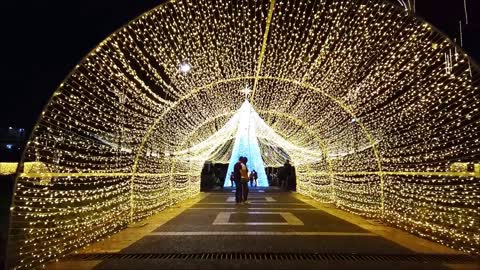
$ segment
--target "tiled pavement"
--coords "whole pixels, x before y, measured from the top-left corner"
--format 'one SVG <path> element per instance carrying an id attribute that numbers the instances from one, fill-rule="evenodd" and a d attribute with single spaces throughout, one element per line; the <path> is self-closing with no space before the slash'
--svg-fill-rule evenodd
<path id="1" fill-rule="evenodd" d="M 234 202 L 233 193 L 227 192 L 210 194 L 200 201 L 134 243 L 119 252 L 126 254 L 164 253 L 187 254 L 210 253 L 234 253 L 255 254 L 259 253 L 332 254 L 398 254 L 414 254 L 415 252 L 351 223 L 319 209 L 298 199 L 290 193 L 272 192 L 259 190 L 250 194 L 250 204 L 238 205 Z M 98 270 L 111 269 L 410 269 L 450 269 L 437 263 L 427 263 L 380 261 L 332 261 L 328 262 L 303 260 L 242 260 L 146 259 L 124 259 L 110 259 L 97 264 L 94 269 Z"/>

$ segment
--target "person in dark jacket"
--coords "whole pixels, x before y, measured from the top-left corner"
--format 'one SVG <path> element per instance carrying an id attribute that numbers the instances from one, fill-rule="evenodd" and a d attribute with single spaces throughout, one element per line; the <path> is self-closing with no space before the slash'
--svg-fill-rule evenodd
<path id="1" fill-rule="evenodd" d="M 234 185 L 235 179 L 234 174 L 232 171 L 230 177 L 231 187 L 235 186 Z"/>
<path id="2" fill-rule="evenodd" d="M 287 190 L 292 180 L 292 167 L 288 159 L 286 161 L 282 169 L 281 170 L 281 174 L 280 172 L 281 177 L 279 176 L 281 183 L 281 188 Z"/>
<path id="3" fill-rule="evenodd" d="M 254 170 L 252 170 L 250 174 L 250 178 L 249 176 L 250 182 L 250 186 L 253 187 L 253 186 L 257 187 L 257 183 L 258 175 L 256 171 Z"/>
<path id="4" fill-rule="evenodd" d="M 248 199 L 249 190 L 248 185 L 249 180 L 248 173 L 248 169 L 247 165 L 246 165 L 248 161 L 247 157 L 242 157 L 241 170 L 240 169 L 241 177 L 241 182 L 242 188 L 241 192 L 242 198 L 242 202 L 245 204 L 249 204 Z"/>
<path id="5" fill-rule="evenodd" d="M 236 199 L 236 203 L 240 203 L 243 202 L 243 190 L 242 192 L 243 187 L 241 179 L 242 178 L 241 173 L 243 161 L 244 156 L 240 156 L 239 159 L 234 166 L 233 173 L 233 177 L 235 184 L 236 190 L 235 195 Z"/>

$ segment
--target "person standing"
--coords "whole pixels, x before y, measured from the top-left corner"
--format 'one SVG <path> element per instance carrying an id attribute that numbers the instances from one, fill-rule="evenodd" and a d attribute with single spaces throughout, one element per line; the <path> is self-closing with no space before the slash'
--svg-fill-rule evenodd
<path id="1" fill-rule="evenodd" d="M 284 178 L 281 185 L 283 189 L 287 190 L 289 186 L 289 182 L 291 181 L 292 171 L 292 167 L 289 161 L 290 160 L 286 160 L 286 161 L 283 168 L 283 178 Z"/>
<path id="2" fill-rule="evenodd" d="M 241 179 L 242 177 L 241 173 L 242 169 L 243 156 L 240 156 L 239 159 L 234 166 L 233 173 L 233 178 L 235 183 L 236 191 L 235 190 L 236 203 L 241 203 L 243 200 L 243 193 L 242 191 L 243 187 Z"/>
<path id="3" fill-rule="evenodd" d="M 235 186 L 234 185 L 235 179 L 234 174 L 232 171 L 230 177 L 231 187 Z"/>
<path id="4" fill-rule="evenodd" d="M 242 190 L 241 188 L 242 201 L 243 203 L 248 204 L 248 195 L 249 191 L 248 184 L 249 179 L 248 174 L 248 169 L 246 165 L 248 161 L 247 157 L 241 157 L 241 167 L 240 172 L 241 176 L 241 180 Z"/>
<path id="5" fill-rule="evenodd" d="M 254 170 L 252 170 L 249 175 L 250 188 L 251 187 L 253 187 L 254 177 Z"/>
<path id="6" fill-rule="evenodd" d="M 253 186 L 253 183 L 255 184 L 255 187 L 257 187 L 257 183 L 258 175 L 256 171 L 254 170 L 252 170 L 251 175 L 252 181 L 251 186 Z"/>

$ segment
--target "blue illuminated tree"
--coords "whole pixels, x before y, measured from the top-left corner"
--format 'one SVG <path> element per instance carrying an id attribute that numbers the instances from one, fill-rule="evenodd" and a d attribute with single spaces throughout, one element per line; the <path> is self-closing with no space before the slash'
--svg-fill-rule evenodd
<path id="1" fill-rule="evenodd" d="M 242 105 L 238 113 L 239 113 L 237 129 L 234 145 L 227 172 L 227 177 L 224 186 L 230 186 L 230 176 L 233 171 L 233 167 L 238 160 L 240 156 L 244 156 L 248 158 L 247 166 L 249 171 L 256 170 L 258 177 L 257 182 L 259 187 L 268 187 L 268 181 L 263 160 L 261 154 L 256 132 L 256 119 L 259 119 L 258 115 L 253 108 L 250 103 L 246 100 Z"/>

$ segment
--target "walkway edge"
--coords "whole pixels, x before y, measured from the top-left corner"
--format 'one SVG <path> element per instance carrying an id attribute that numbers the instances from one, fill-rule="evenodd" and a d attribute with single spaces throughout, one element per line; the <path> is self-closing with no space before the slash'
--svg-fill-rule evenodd
<path id="1" fill-rule="evenodd" d="M 347 212 L 332 205 L 317 202 L 312 199 L 298 193 L 292 193 L 292 196 L 301 201 L 316 208 L 360 227 L 361 228 L 371 232 L 380 236 L 399 245 L 415 252 L 420 253 L 455 254 L 464 254 L 463 252 L 456 250 L 450 248 L 414 235 L 396 228 L 390 227 L 389 226 L 373 224 L 366 219 L 360 216 Z"/>
<path id="2" fill-rule="evenodd" d="M 208 196 L 210 195 L 206 193 L 199 193 L 193 197 L 160 211 L 157 213 L 139 222 L 141 224 L 146 224 L 143 226 L 127 228 L 101 241 L 97 242 L 75 251 L 74 254 L 105 253 L 114 253 L 126 248 L 137 241 L 153 232 L 158 227 L 166 223 Z M 88 270 L 92 269 L 101 262 L 101 260 L 97 261 L 81 262 L 64 261 L 60 260 L 60 261 L 47 264 L 45 269 L 54 270 L 58 269 L 81 270 Z"/>

